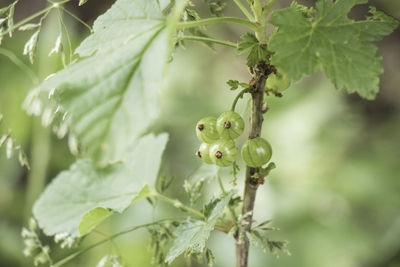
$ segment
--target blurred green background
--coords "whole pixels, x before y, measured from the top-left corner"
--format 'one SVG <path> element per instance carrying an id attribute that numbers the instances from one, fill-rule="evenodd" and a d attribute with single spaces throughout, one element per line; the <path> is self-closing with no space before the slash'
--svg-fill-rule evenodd
<path id="1" fill-rule="evenodd" d="M 398 28 L 393 34 L 377 44 L 382 55 L 385 72 L 381 78 L 381 91 L 375 101 L 367 101 L 334 89 L 321 72 L 292 85 L 282 98 L 269 97 L 270 110 L 265 116 L 263 136 L 270 140 L 274 151 L 273 160 L 278 166 L 258 193 L 255 214 L 256 220 L 273 219 L 273 225 L 281 229 L 271 234 L 271 238 L 289 241 L 290 256 L 282 255 L 278 258 L 253 247 L 251 251 L 249 267 L 295 266 L 300 267 L 400 267 L 400 32 Z M 16 156 L 7 161 L 3 147 L 0 152 L 0 267 L 32 266 L 31 259 L 22 256 L 23 242 L 20 236 L 21 228 L 26 225 L 31 213 L 31 207 L 46 184 L 62 170 L 67 168 L 75 160 L 69 152 L 67 140 L 60 140 L 48 129 L 42 127 L 40 119 L 27 116 L 22 109 L 23 99 L 36 80 L 21 70 L 4 53 L 12 53 L 28 65 L 39 80 L 63 67 L 59 56 L 47 56 L 57 37 L 59 29 L 55 15 L 50 15 L 40 38 L 37 61 L 32 66 L 22 54 L 24 44 L 29 37 L 29 33 L 16 32 L 12 39 L 6 38 L 1 46 L 0 55 L 0 113 L 4 114 L 4 121 L 0 126 L 0 133 L 11 130 L 18 143 L 24 147 L 32 167 L 31 172 L 20 167 Z M 168 86 L 162 92 L 162 115 L 154 124 L 153 129 L 157 132 L 168 131 L 170 138 L 161 172 L 176 177 L 167 194 L 174 198 L 187 199 L 182 184 L 200 163 L 193 155 L 199 144 L 194 133 L 194 126 L 197 120 L 205 116 L 216 116 L 229 108 L 235 93 L 230 91 L 225 83 L 228 79 L 249 80 L 244 57 L 237 57 L 231 48 L 218 47 L 213 51 L 199 43 L 185 42 L 186 49 L 178 49 L 170 66 Z M 144 229 L 124 236 L 89 252 L 66 266 L 94 266 L 105 253 L 119 253 L 127 266 L 152 266 L 148 235 Z M 131 226 L 152 221 L 154 217 L 184 217 L 183 213 L 159 203 L 155 209 L 145 201 L 140 201 L 123 214 L 106 221 L 99 230 L 83 242 L 87 245 L 102 238 L 102 234 L 114 233 Z M 209 239 L 208 246 L 214 250 L 218 266 L 234 266 L 234 244 L 232 238 L 217 232 Z M 110 6 L 113 1 L 100 0 L 90 1 L 79 9 L 75 0 L 66 6 L 89 24 Z M 245 29 L 235 25 L 209 26 L 210 34 L 236 42 Z M 45 7 L 46 1 L 22 1 L 16 8 L 16 19 L 19 20 Z M 89 32 L 69 17 L 64 16 L 75 48 Z M 400 0 L 377 0 L 370 3 L 399 19 L 400 15 Z M 362 5 L 352 10 L 351 16 L 362 17 L 366 12 L 368 6 Z M 57 260 L 71 252 L 54 248 L 54 255 Z M 248 101 L 242 100 L 238 107 L 245 117 Z M 171 266 L 190 266 L 189 262 L 181 258 Z M 204 192 L 215 192 L 216 181 L 211 181 Z M 206 6 L 198 1 L 201 15 L 207 16 Z M 240 16 L 236 8 L 227 8 L 227 14 Z M 278 1 L 277 7 L 287 6 L 289 1 Z M 0 7 L 6 5 L 8 1 L 0 0 Z M 314 1 L 301 1 L 311 5 Z M 191 266 L 204 266 L 192 262 Z"/>

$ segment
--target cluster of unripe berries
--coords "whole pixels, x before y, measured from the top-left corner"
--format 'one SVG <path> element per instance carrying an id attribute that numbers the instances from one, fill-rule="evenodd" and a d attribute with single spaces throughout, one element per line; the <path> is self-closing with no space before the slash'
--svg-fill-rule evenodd
<path id="1" fill-rule="evenodd" d="M 196 133 L 199 140 L 203 142 L 195 154 L 208 164 L 216 164 L 217 166 L 224 167 L 231 166 L 237 157 L 238 151 L 234 140 L 240 136 L 244 130 L 244 120 L 239 114 L 233 111 L 225 111 L 218 118 L 212 117 L 206 117 L 200 120 L 196 126 Z M 268 162 L 272 155 L 272 150 L 270 144 L 264 139 L 260 137 L 255 137 L 257 138 L 247 140 L 243 145 L 241 151 L 241 155 L 247 166 L 254 167 L 260 167 Z"/>

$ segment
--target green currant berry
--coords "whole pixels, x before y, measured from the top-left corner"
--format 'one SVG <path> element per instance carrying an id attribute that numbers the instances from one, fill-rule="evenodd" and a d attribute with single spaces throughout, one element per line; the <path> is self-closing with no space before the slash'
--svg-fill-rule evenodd
<path id="1" fill-rule="evenodd" d="M 219 135 L 223 138 L 227 138 L 234 139 L 238 137 L 243 133 L 244 127 L 244 121 L 242 117 L 237 113 L 233 111 L 227 111 L 225 112 L 224 112 L 218 117 L 216 125 Z"/>
<path id="2" fill-rule="evenodd" d="M 270 159 L 272 155 L 272 149 L 268 141 L 260 137 L 255 138 L 247 140 L 243 145 L 241 150 L 241 154 L 242 158 L 246 164 L 247 165 L 251 167 L 260 167 L 269 162 Z"/>
<path id="3" fill-rule="evenodd" d="M 209 154 L 209 149 L 211 145 L 206 143 L 202 143 L 199 148 L 196 154 L 202 161 L 208 164 L 213 164 L 213 162 L 210 157 Z"/>
<path id="4" fill-rule="evenodd" d="M 196 126 L 196 134 L 199 139 L 203 142 L 210 144 L 213 143 L 219 139 L 219 135 L 216 129 L 216 118 L 212 117 L 205 117 L 198 122 Z"/>
<path id="5" fill-rule="evenodd" d="M 288 74 L 281 72 L 276 73 L 278 74 L 271 73 L 268 77 L 266 82 L 266 86 L 267 88 L 279 93 L 280 92 L 282 92 L 288 88 L 289 88 L 290 84 L 290 80 L 287 75 Z"/>
<path id="6" fill-rule="evenodd" d="M 221 139 L 216 142 L 210 146 L 209 153 L 209 155 L 211 159 L 217 166 L 224 167 L 230 166 L 236 160 L 238 151 L 233 140 L 229 139 Z"/>

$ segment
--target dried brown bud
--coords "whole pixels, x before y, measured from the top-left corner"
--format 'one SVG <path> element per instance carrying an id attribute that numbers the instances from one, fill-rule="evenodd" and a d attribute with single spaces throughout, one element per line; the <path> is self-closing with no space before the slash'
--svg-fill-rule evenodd
<path id="1" fill-rule="evenodd" d="M 224 128 L 227 129 L 231 128 L 231 123 L 229 121 L 225 121 L 227 122 L 224 122 Z"/>
<path id="2" fill-rule="evenodd" d="M 216 158 L 220 159 L 221 157 L 222 159 L 222 155 L 223 155 L 221 151 L 217 151 L 215 154 Z"/>

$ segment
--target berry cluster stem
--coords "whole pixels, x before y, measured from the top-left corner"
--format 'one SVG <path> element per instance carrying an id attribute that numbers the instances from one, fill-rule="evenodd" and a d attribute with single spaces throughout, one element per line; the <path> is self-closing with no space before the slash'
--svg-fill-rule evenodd
<path id="1" fill-rule="evenodd" d="M 231 110 L 231 111 L 235 111 L 236 106 L 239 99 L 242 98 L 245 93 L 249 92 L 251 88 L 246 88 L 241 91 L 239 93 L 235 98 L 232 105 Z"/>

